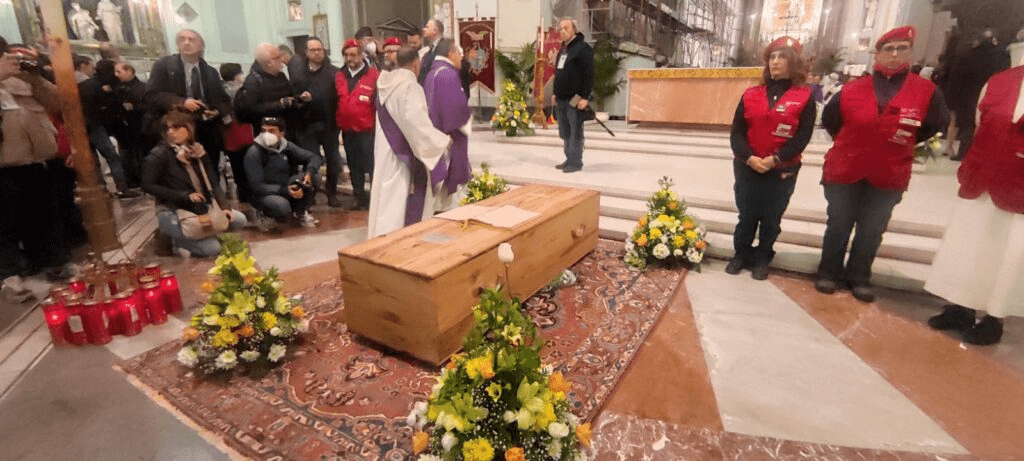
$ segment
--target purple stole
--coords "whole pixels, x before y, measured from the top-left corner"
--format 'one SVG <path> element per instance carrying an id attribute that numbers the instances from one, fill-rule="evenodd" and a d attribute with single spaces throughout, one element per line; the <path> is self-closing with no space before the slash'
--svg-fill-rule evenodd
<path id="1" fill-rule="evenodd" d="M 421 221 L 425 204 L 427 181 L 425 165 L 413 154 L 413 150 L 398 126 L 384 105 L 380 103 L 379 97 L 375 97 L 379 126 L 396 157 L 409 168 L 412 180 L 411 189 L 406 201 L 404 224 L 407 226 Z"/>
<path id="2" fill-rule="evenodd" d="M 461 128 L 469 121 L 471 114 L 467 98 L 462 88 L 459 73 L 450 63 L 443 61 L 435 61 L 423 84 L 430 118 L 435 128 L 451 137 L 452 142 L 448 161 L 442 158 L 431 172 L 431 184 L 435 185 L 442 181 L 449 192 L 453 192 L 459 185 L 467 183 L 472 177 L 472 170 L 468 157 L 468 138 Z"/>

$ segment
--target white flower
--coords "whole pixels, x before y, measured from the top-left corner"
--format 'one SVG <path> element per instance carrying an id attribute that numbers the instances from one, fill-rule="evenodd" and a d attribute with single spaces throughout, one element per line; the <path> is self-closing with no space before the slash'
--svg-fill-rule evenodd
<path id="1" fill-rule="evenodd" d="M 253 350 L 249 350 L 241 353 L 241 358 L 247 362 L 251 362 L 256 361 L 260 356 L 260 352 Z"/>
<path id="2" fill-rule="evenodd" d="M 435 455 L 425 454 L 420 456 L 417 461 L 442 461 L 442 459 Z"/>
<path id="3" fill-rule="evenodd" d="M 660 237 L 660 241 L 663 243 L 667 243 L 668 241 L 668 236 L 664 234 Z"/>
<path id="4" fill-rule="evenodd" d="M 517 127 L 517 122 L 514 120 L 511 121 L 511 126 L 513 127 Z"/>
<path id="5" fill-rule="evenodd" d="M 505 264 L 511 264 L 514 260 L 514 253 L 512 247 L 509 243 L 505 242 L 506 243 L 501 243 L 498 247 L 498 256 L 500 261 Z"/>
<path id="6" fill-rule="evenodd" d="M 692 247 L 686 251 L 686 255 L 688 260 L 693 263 L 701 263 L 703 256 L 703 254 L 696 250 L 696 249 Z"/>
<path id="7" fill-rule="evenodd" d="M 256 299 L 255 303 L 256 307 L 262 309 L 266 307 L 266 301 L 264 297 L 259 295 Z"/>
<path id="8" fill-rule="evenodd" d="M 521 408 L 518 412 L 516 417 L 518 424 L 519 430 L 525 430 L 531 426 L 535 423 L 535 419 L 533 413 L 529 410 L 525 408 Z"/>
<path id="9" fill-rule="evenodd" d="M 310 323 L 309 318 L 305 318 L 301 320 L 295 328 L 297 330 L 301 333 L 305 333 L 309 331 Z"/>
<path id="10" fill-rule="evenodd" d="M 652 255 L 659 259 L 664 259 L 669 256 L 670 252 L 667 246 L 663 243 L 660 243 L 654 247 L 652 251 Z"/>
<path id="11" fill-rule="evenodd" d="M 273 336 L 277 337 L 282 336 L 283 332 L 281 328 L 275 326 L 270 329 L 269 333 Z"/>
<path id="12" fill-rule="evenodd" d="M 571 428 L 575 429 L 579 424 L 580 423 L 580 419 L 574 414 L 568 411 L 566 417 L 568 420 Z"/>
<path id="13" fill-rule="evenodd" d="M 447 452 L 451 450 L 459 441 L 452 431 L 447 431 L 443 436 L 441 441 L 444 451 Z"/>
<path id="14" fill-rule="evenodd" d="M 678 249 L 673 250 L 673 256 L 677 257 L 681 257 L 684 254 L 682 249 L 676 248 Z"/>
<path id="15" fill-rule="evenodd" d="M 515 412 L 509 411 L 505 411 L 503 414 L 503 420 L 507 423 L 511 423 L 517 420 L 517 415 Z"/>
<path id="16" fill-rule="evenodd" d="M 279 361 L 285 354 L 287 349 L 285 345 L 279 344 L 272 345 L 268 354 L 268 358 L 273 362 Z"/>
<path id="17" fill-rule="evenodd" d="M 186 366 L 191 367 L 195 366 L 198 362 L 198 355 L 194 348 L 188 347 L 180 349 L 177 355 L 177 360 L 181 363 Z"/>
<path id="18" fill-rule="evenodd" d="M 554 439 L 548 444 L 547 449 L 548 455 L 556 459 L 560 458 L 560 456 L 562 449 L 562 445 L 560 440 Z"/>
<path id="19" fill-rule="evenodd" d="M 566 424 L 558 422 L 552 422 L 548 427 L 548 433 L 554 438 L 561 438 L 566 437 L 569 433 L 569 428 Z"/>
<path id="20" fill-rule="evenodd" d="M 651 219 L 648 224 L 648 227 L 652 229 L 664 227 L 664 223 L 661 221 L 657 219 Z"/>
<path id="21" fill-rule="evenodd" d="M 283 286 L 283 282 L 278 280 L 279 281 L 276 281 L 272 282 L 271 286 L 276 290 L 280 290 Z"/>
<path id="22" fill-rule="evenodd" d="M 626 242 L 625 247 L 625 251 L 627 252 L 631 252 L 634 250 L 635 246 L 635 244 L 630 240 Z"/>
<path id="23" fill-rule="evenodd" d="M 222 352 L 216 359 L 215 362 L 216 367 L 222 369 L 230 369 L 234 367 L 237 363 L 237 357 L 235 352 L 231 350 Z"/>

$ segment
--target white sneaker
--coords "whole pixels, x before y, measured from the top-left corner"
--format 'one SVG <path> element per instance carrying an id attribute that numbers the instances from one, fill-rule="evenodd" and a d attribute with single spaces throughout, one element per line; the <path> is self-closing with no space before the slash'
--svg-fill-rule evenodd
<path id="1" fill-rule="evenodd" d="M 274 219 L 267 216 L 260 211 L 254 209 L 255 218 L 253 222 L 258 229 L 262 232 L 267 233 L 275 231 L 277 226 L 277 221 Z"/>
<path id="2" fill-rule="evenodd" d="M 15 275 L 4 279 L 0 288 L 0 293 L 5 298 L 18 303 L 23 303 L 35 298 L 35 295 L 25 287 L 23 281 L 20 276 Z"/>
<path id="3" fill-rule="evenodd" d="M 319 224 L 319 220 L 317 220 L 307 211 L 303 213 L 294 215 L 296 219 L 303 227 L 312 228 Z"/>
<path id="4" fill-rule="evenodd" d="M 184 248 L 183 248 L 177 247 L 179 248 L 175 248 L 175 250 L 179 256 L 186 260 L 190 259 L 192 255 L 190 251 Z"/>

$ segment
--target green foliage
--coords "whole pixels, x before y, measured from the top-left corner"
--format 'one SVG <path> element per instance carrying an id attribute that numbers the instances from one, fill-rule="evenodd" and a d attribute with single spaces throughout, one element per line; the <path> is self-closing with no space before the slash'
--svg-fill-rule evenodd
<path id="1" fill-rule="evenodd" d="M 467 183 L 466 190 L 466 195 L 461 199 L 460 204 L 464 205 L 478 202 L 485 199 L 498 195 L 508 190 L 508 184 L 506 180 L 490 172 L 488 164 L 485 162 L 481 164 L 482 173 L 478 173 Z"/>
<path id="2" fill-rule="evenodd" d="M 491 126 L 497 130 L 504 132 L 506 136 L 515 136 L 521 134 L 533 134 L 533 128 L 524 94 L 521 88 L 516 86 L 511 81 L 507 81 L 495 111 L 491 119 Z"/>
<path id="3" fill-rule="evenodd" d="M 499 50 L 495 50 L 496 63 L 502 74 L 506 82 L 510 82 L 518 88 L 532 88 L 533 77 L 536 60 L 536 53 L 534 43 L 531 42 L 522 46 L 520 50 L 510 55 L 504 53 Z M 529 90 L 525 93 L 529 93 L 533 90 Z"/>
<path id="4" fill-rule="evenodd" d="M 837 70 L 845 60 L 845 52 L 844 48 L 828 48 L 819 53 L 818 58 L 815 62 L 815 68 L 811 70 L 814 73 L 822 75 L 827 75 Z"/>
<path id="5" fill-rule="evenodd" d="M 615 94 L 626 84 L 626 80 L 618 77 L 625 56 L 617 54 L 618 44 L 615 38 L 604 38 L 594 43 L 594 64 L 595 68 L 594 83 L 594 105 L 603 111 L 606 100 Z"/>

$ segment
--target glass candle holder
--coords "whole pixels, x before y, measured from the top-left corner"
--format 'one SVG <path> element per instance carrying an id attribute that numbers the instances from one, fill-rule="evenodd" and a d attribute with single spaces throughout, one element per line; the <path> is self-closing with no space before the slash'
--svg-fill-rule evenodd
<path id="1" fill-rule="evenodd" d="M 164 324 L 167 320 L 167 313 L 160 287 L 157 283 L 149 283 L 142 286 L 143 302 L 144 309 L 148 312 L 150 323 L 155 324 Z"/>
<path id="2" fill-rule="evenodd" d="M 42 307 L 47 325 L 51 335 L 52 343 L 56 346 L 62 346 L 70 343 L 64 334 L 67 329 L 67 322 L 68 314 L 64 304 L 63 300 L 58 298 L 48 297 L 41 302 Z"/>
<path id="3" fill-rule="evenodd" d="M 64 336 L 70 344 L 77 345 L 85 345 L 88 341 L 82 317 L 83 304 L 80 297 L 71 297 L 66 301 L 67 321 L 67 325 Z"/>
<path id="4" fill-rule="evenodd" d="M 119 293 L 114 299 L 114 304 L 120 312 L 120 319 L 122 323 L 122 333 L 126 336 L 134 336 L 140 333 L 143 327 L 142 317 L 140 313 L 140 308 L 137 302 L 134 290 L 130 290 Z"/>
<path id="5" fill-rule="evenodd" d="M 89 300 L 82 303 L 81 312 L 81 317 L 86 335 L 89 343 L 99 345 L 110 343 L 111 339 L 108 329 L 109 322 L 104 309 L 102 303 L 94 300 Z"/>
<path id="6" fill-rule="evenodd" d="M 161 273 L 159 281 L 161 291 L 167 312 L 173 314 L 181 311 L 183 308 L 181 296 L 178 281 L 175 275 L 167 270 Z"/>

